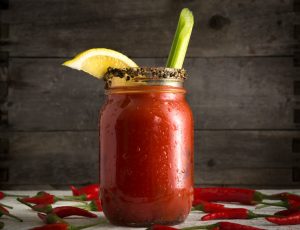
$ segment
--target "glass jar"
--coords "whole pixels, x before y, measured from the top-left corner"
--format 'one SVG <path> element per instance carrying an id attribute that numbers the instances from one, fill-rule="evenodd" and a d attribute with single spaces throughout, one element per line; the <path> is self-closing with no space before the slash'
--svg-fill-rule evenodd
<path id="1" fill-rule="evenodd" d="M 116 69 L 109 68 L 105 77 L 107 99 L 100 112 L 99 124 L 100 128 L 100 172 L 101 198 L 104 214 L 112 224 L 124 226 L 149 226 L 153 224 L 162 224 L 171 225 L 183 222 L 186 218 L 190 211 L 193 197 L 193 117 L 190 108 L 185 99 L 186 90 L 182 87 L 186 75 L 184 70 L 165 68 L 138 68 Z"/>

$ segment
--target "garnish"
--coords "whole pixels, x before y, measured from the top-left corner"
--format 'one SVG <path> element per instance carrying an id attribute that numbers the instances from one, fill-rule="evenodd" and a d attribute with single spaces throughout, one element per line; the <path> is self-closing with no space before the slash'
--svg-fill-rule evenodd
<path id="1" fill-rule="evenodd" d="M 192 13 L 189 9 L 185 8 L 181 11 L 180 15 L 179 20 L 177 27 L 168 58 L 167 65 L 165 66 L 172 68 L 178 68 L 178 69 L 182 68 L 186 53 L 190 38 L 194 23 L 194 18 Z"/>

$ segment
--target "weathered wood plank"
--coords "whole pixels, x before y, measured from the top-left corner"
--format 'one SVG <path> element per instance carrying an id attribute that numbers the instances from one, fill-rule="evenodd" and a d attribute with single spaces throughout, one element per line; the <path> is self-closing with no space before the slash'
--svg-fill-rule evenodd
<path id="1" fill-rule="evenodd" d="M 300 138 L 300 131 L 196 131 L 195 136 L 195 184 L 210 185 L 252 185 L 273 187 L 280 186 L 300 186 L 300 181 L 296 182 L 292 180 L 292 168 L 300 164 L 300 155 L 291 152 L 291 143 L 293 138 Z M 79 132 L 23 132 L 9 133 L 10 141 L 10 159 L 4 162 L 0 161 L 0 166 L 5 165 L 10 168 L 9 180 L 6 184 L 59 184 L 63 185 L 67 183 L 82 184 L 96 181 L 98 177 L 98 132 L 94 131 L 83 131 Z"/>
<path id="2" fill-rule="evenodd" d="M 185 66 L 191 78 L 185 83 L 188 93 L 187 97 L 194 113 L 196 129 L 295 129 L 293 114 L 295 105 L 293 90 L 294 79 L 299 75 L 299 70 L 293 67 L 293 62 L 291 58 L 191 58 L 186 60 Z M 8 113 L 10 130 L 97 130 L 98 110 L 104 101 L 103 82 L 87 76 L 83 73 L 68 69 L 60 65 L 64 59 L 19 59 L 13 58 L 10 62 L 10 86 L 8 100 Z M 165 59 L 146 59 L 135 59 L 141 65 L 155 66 L 163 65 Z"/>
<path id="3" fill-rule="evenodd" d="M 196 138 L 200 138 L 200 140 L 195 139 L 195 180 L 197 184 L 228 184 L 260 186 L 299 186 L 300 182 L 293 179 L 293 168 L 300 164 L 300 158 L 299 153 L 292 153 L 292 140 L 299 137 L 300 131 L 289 132 L 283 131 L 216 131 L 202 131 L 198 135 L 196 131 Z"/>
<path id="4" fill-rule="evenodd" d="M 73 0 L 27 0 L 25 5 L 23 0 L 11 0 L 9 9 L 3 12 L 2 21 L 10 26 L 10 40 L 4 44 L 4 49 L 10 52 L 11 56 L 28 56 L 61 57 L 72 56 L 80 51 L 94 47 L 107 47 L 121 51 L 130 56 L 139 57 L 167 57 L 179 12 L 184 6 L 193 10 L 196 20 L 188 55 L 193 57 L 214 56 L 251 56 L 292 55 L 295 42 L 293 36 L 294 25 L 293 0 L 282 0 L 246 1 L 241 0 L 181 1 L 165 0 L 143 1 L 125 0 L 127 1 L 109 0 L 104 1 L 90 0 L 81 1 Z"/>
<path id="5" fill-rule="evenodd" d="M 37 133 L 12 133 L 9 135 L 10 145 L 10 159 L 6 161 L 2 161 L 0 165 L 6 164 L 10 170 L 9 179 L 9 183 L 16 184 L 68 184 L 73 182 L 86 183 L 97 181 L 98 175 L 98 133 L 94 131 L 92 132 L 59 132 Z"/>
<path id="6" fill-rule="evenodd" d="M 97 129 L 98 111 L 104 100 L 104 83 L 77 71 L 69 70 L 61 66 L 63 59 L 57 59 L 53 60 L 49 59 L 36 59 L 26 60 L 20 59 L 16 60 L 12 59 L 10 63 L 10 87 L 8 100 L 9 102 L 9 121 L 10 129 L 25 130 L 52 130 Z"/>
<path id="7" fill-rule="evenodd" d="M 268 168 L 281 168 L 286 167 L 291 168 L 300 164 L 300 153 L 292 153 L 292 140 L 300 137 L 300 131 L 200 131 L 196 131 L 195 142 L 195 161 L 196 167 L 204 167 L 210 169 L 219 168 L 243 168 L 250 169 L 263 167 Z"/>
<path id="8" fill-rule="evenodd" d="M 191 76 L 191 80 L 187 82 L 188 98 L 193 110 L 195 118 L 196 126 L 203 129 L 294 129 L 293 118 L 294 98 L 292 84 L 295 76 L 298 76 L 290 58 L 262 58 L 222 59 L 216 59 L 191 59 L 187 66 Z"/>
<path id="9" fill-rule="evenodd" d="M 234 169 L 220 169 L 211 170 L 195 171 L 195 183 L 198 185 L 224 185 L 239 186 L 248 187 L 249 185 L 253 187 L 275 188 L 288 187 L 299 187 L 299 183 L 292 182 L 292 170 L 287 168 L 240 168 Z"/>
<path id="10" fill-rule="evenodd" d="M 299 136 L 299 132 L 250 131 L 205 131 L 196 134 L 196 138 L 200 138 L 200 140 L 195 140 L 195 180 L 196 184 L 228 184 L 260 186 L 299 186 L 299 181 L 294 181 L 292 168 L 300 164 L 300 159 L 299 154 L 291 152 L 291 140 Z"/>

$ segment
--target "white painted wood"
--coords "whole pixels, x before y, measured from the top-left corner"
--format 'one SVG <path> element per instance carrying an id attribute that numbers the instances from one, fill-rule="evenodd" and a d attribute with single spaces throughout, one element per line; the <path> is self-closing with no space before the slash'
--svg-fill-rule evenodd
<path id="1" fill-rule="evenodd" d="M 20 223 L 10 219 L 1 217 L 1 221 L 5 222 L 5 226 L 4 230 L 27 230 L 35 226 L 42 225 L 42 222 L 37 217 L 35 212 L 30 211 L 29 208 L 18 202 L 13 198 L 6 198 L 0 201 L 15 208 L 11 212 L 16 215 L 22 218 L 25 222 Z M 277 230 L 295 230 L 300 229 L 300 225 L 282 226 L 276 226 L 260 218 L 261 219 L 245 220 L 228 220 L 232 222 L 259 227 L 264 229 Z M 199 221 L 204 214 L 199 211 L 193 211 L 189 216 L 185 223 L 175 226 L 179 228 L 184 227 L 201 225 L 205 225 L 217 222 L 218 221 Z M 106 225 L 99 225 L 96 227 L 87 228 L 91 230 L 102 229 L 123 230 L 121 229 L 131 230 L 146 229 L 144 228 L 131 228 L 119 227 L 108 224 Z M 75 218 L 67 220 L 75 225 L 82 225 L 96 221 L 93 219 L 91 220 L 87 219 Z M 254 212 L 261 213 L 271 214 L 281 209 L 274 207 L 263 209 L 257 210 Z M 32 195 L 36 193 L 36 191 L 7 191 L 7 192 L 16 194 L 25 195 Z M 233 204 L 226 204 L 226 206 L 231 207 L 244 207 L 249 209 L 254 210 L 255 207 L 251 206 L 245 206 Z M 70 192 L 64 191 L 51 191 L 52 194 L 59 195 L 70 195 Z M 268 193 L 277 193 L 283 190 L 262 190 L 263 192 Z M 70 202 L 60 202 L 55 205 L 70 205 L 75 204 Z M 300 194 L 300 190 L 290 190 L 288 191 Z M 99 216 L 99 218 L 104 218 L 103 213 L 97 213 Z"/>

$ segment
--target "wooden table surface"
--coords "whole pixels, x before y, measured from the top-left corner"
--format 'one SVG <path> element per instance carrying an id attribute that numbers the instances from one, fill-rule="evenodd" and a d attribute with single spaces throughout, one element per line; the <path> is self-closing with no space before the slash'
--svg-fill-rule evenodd
<path id="1" fill-rule="evenodd" d="M 42 225 L 42 223 L 37 216 L 35 212 L 31 211 L 28 207 L 16 201 L 15 198 L 6 198 L 0 201 L 15 208 L 11 212 L 16 215 L 22 218 L 25 222 L 20 223 L 6 217 L 1 217 L 1 221 L 5 222 L 5 230 L 23 230 L 33 228 L 31 227 Z M 300 230 L 300 225 L 282 226 L 277 226 L 264 220 L 262 217 L 258 219 L 246 220 L 228 220 L 232 222 L 259 227 L 265 229 L 279 230 L 298 229 Z M 191 212 L 186 221 L 182 224 L 175 226 L 179 228 L 184 227 L 200 225 L 205 225 L 217 222 L 218 221 L 198 221 L 204 214 L 198 210 Z M 104 225 L 99 225 L 95 227 L 87 228 L 92 230 L 101 229 L 107 229 L 118 230 L 125 229 L 129 230 L 146 229 L 144 228 L 133 228 L 119 227 L 108 224 Z M 75 225 L 82 225 L 86 224 L 91 223 L 96 220 L 92 219 L 71 218 L 69 222 Z M 266 209 L 255 210 L 255 212 L 260 213 L 266 214 L 270 214 L 283 209 L 275 207 L 265 208 Z M 22 195 L 34 195 L 37 191 L 8 191 L 6 192 Z M 225 204 L 229 207 L 245 207 L 254 211 L 255 207 L 231 204 Z M 52 191 L 50 192 L 56 195 L 70 195 L 70 192 L 64 191 Z M 260 190 L 266 193 L 277 193 L 283 190 Z M 55 205 L 71 205 L 75 203 L 67 202 L 59 202 Z M 289 190 L 288 191 L 300 194 L 300 190 Z M 104 218 L 103 213 L 97 213 L 100 218 Z"/>

